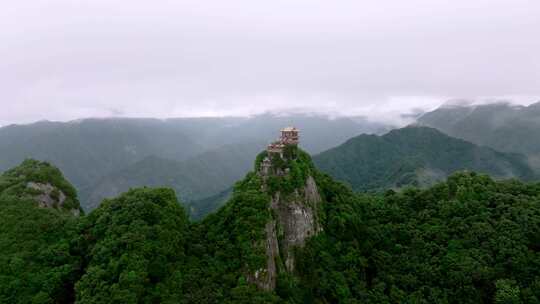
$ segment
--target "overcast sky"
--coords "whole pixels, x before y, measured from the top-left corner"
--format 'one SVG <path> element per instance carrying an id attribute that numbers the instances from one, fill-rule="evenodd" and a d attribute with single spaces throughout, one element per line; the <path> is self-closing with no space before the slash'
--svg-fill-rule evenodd
<path id="1" fill-rule="evenodd" d="M 302 109 L 339 114 L 364 114 L 386 118 L 400 112 L 433 108 L 451 98 L 483 99 L 489 97 L 511 98 L 520 103 L 540 101 L 540 0 L 378 0 L 374 1 L 286 0 L 259 1 L 255 0 L 173 0 L 169 1 L 107 0 L 8 0 L 0 2 L 0 124 L 29 122 L 43 119 L 67 120 L 85 117 L 124 116 L 162 117 L 254 114 L 267 110 Z"/>

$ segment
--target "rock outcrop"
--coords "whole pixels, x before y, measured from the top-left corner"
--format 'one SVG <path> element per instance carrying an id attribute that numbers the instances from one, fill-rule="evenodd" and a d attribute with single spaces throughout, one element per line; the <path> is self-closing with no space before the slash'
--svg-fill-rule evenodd
<path id="1" fill-rule="evenodd" d="M 274 290 L 278 273 L 283 272 L 294 274 L 295 270 L 295 253 L 297 248 L 302 248 L 308 239 L 322 231 L 319 215 L 322 201 L 317 184 L 310 170 L 311 166 L 310 158 L 306 155 L 306 159 L 284 159 L 280 158 L 280 167 L 270 164 L 269 157 L 262 158 L 259 173 L 263 179 L 263 191 L 270 193 L 271 199 L 269 206 L 273 218 L 266 224 L 264 244 L 267 262 L 264 268 L 259 269 L 248 275 L 248 281 L 255 284 L 263 290 Z M 277 183 L 281 185 L 288 184 L 297 184 L 296 189 L 281 189 L 272 185 Z M 299 175 L 293 176 L 300 167 L 306 171 Z"/>
<path id="2" fill-rule="evenodd" d="M 286 271 L 293 273 L 295 262 L 294 253 L 294 247 L 303 247 L 307 238 L 311 237 L 321 231 L 321 226 L 317 219 L 317 208 L 321 202 L 321 198 L 318 192 L 317 186 L 313 177 L 308 176 L 305 187 L 300 189 L 296 189 L 292 195 L 283 197 L 280 192 L 277 192 L 272 199 L 271 206 L 277 216 L 276 224 L 278 229 L 281 248 L 281 255 L 284 260 Z"/>
<path id="3" fill-rule="evenodd" d="M 75 216 L 79 216 L 82 211 L 77 196 L 76 190 L 64 177 L 61 171 L 49 163 L 28 159 L 18 166 L 7 171 L 0 175 L 0 196 L 10 197 L 10 200 L 21 200 L 35 202 L 35 206 L 39 208 L 54 209 L 59 211 L 72 213 Z"/>
<path id="4" fill-rule="evenodd" d="M 48 183 L 27 182 L 27 188 L 37 192 L 33 197 L 40 207 L 45 208 L 63 208 L 66 201 L 66 195 L 59 189 Z M 69 210 L 76 216 L 80 216 L 80 211 L 77 207 L 76 209 Z"/>
<path id="5" fill-rule="evenodd" d="M 65 194 L 60 190 L 48 183 L 44 184 L 45 183 L 27 182 L 27 187 L 41 193 L 33 197 L 35 198 L 40 207 L 44 207 L 55 208 L 62 206 L 66 198 Z"/>

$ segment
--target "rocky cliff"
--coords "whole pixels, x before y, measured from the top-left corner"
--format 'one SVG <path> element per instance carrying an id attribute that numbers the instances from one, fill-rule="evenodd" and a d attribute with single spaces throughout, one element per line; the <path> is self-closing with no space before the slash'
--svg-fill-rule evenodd
<path id="1" fill-rule="evenodd" d="M 319 216 L 320 205 L 322 201 L 317 184 L 312 174 L 313 169 L 309 155 L 301 151 L 295 151 L 285 156 L 261 154 L 262 163 L 271 165 L 259 167 L 258 171 L 263 180 L 262 187 L 271 197 L 269 208 L 273 218 L 268 221 L 265 227 L 265 238 L 264 243 L 266 255 L 266 266 L 248 275 L 248 281 L 255 284 L 260 288 L 266 290 L 274 290 L 278 273 L 282 271 L 294 274 L 295 268 L 295 249 L 303 247 L 308 238 L 317 234 L 322 231 Z"/>
<path id="2" fill-rule="evenodd" d="M 26 160 L 19 166 L 7 171 L 0 176 L 0 195 L 7 197 L 9 196 L 17 200 L 24 199 L 32 201 L 40 208 L 51 208 L 71 212 L 74 216 L 79 216 L 81 211 L 76 192 L 72 185 L 66 180 L 58 169 L 48 163 L 31 160 Z"/>
<path id="3" fill-rule="evenodd" d="M 68 209 L 73 215 L 78 216 L 80 215 L 80 208 L 76 207 L 66 207 L 66 201 L 67 197 L 63 191 L 49 183 L 28 182 L 26 188 L 36 193 L 31 197 L 37 202 L 40 207 L 45 208 L 53 208 Z"/>
<path id="4" fill-rule="evenodd" d="M 278 237 L 280 241 L 281 249 L 280 253 L 284 261 L 286 270 L 290 272 L 294 272 L 294 248 L 303 246 L 307 238 L 316 234 L 322 229 L 317 219 L 317 215 L 316 210 L 321 201 L 316 183 L 312 176 L 309 176 L 304 187 L 299 189 L 295 189 L 292 195 L 283 196 L 279 191 L 275 194 L 271 202 L 271 208 L 277 216 L 275 223 L 277 229 L 272 230 L 275 233 L 279 233 Z M 267 234 L 267 238 L 272 237 Z"/>

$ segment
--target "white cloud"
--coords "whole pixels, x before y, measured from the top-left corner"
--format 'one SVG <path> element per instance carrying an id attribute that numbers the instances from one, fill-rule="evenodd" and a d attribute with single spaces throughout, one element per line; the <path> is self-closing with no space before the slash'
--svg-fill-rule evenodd
<path id="1" fill-rule="evenodd" d="M 540 91 L 540 2 L 527 0 L 469 0 L 353 1 L 293 0 L 259 1 L 233 0 L 228 1 L 190 0 L 152 2 L 136 0 L 18 0 L 1 6 L 0 13 L 0 106 L 0 123 L 25 122 L 42 119 L 64 120 L 90 116 L 174 116 L 251 114 L 263 111 L 290 108 L 342 114 L 366 114 L 375 119 L 400 119 L 400 113 L 414 109 L 429 109 L 449 98 L 469 98 L 483 101 L 485 96 L 511 96 L 519 103 L 537 101 Z"/>

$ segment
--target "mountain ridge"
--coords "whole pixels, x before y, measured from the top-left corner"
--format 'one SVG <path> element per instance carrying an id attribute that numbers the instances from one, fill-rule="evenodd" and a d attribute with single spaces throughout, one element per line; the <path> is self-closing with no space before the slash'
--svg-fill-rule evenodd
<path id="1" fill-rule="evenodd" d="M 361 135 L 351 139 L 342 145 L 319 154 L 314 157 L 315 164 L 323 171 L 328 173 L 337 179 L 349 183 L 356 191 L 379 190 L 387 188 L 398 188 L 407 185 L 429 185 L 447 176 L 456 171 L 467 169 L 488 173 L 499 178 L 509 178 L 514 177 L 529 180 L 535 177 L 535 173 L 526 162 L 524 156 L 499 152 L 489 148 L 477 146 L 461 139 L 453 138 L 435 129 L 421 126 L 410 126 L 405 128 L 393 130 L 382 136 L 370 135 Z"/>
<path id="2" fill-rule="evenodd" d="M 524 154 L 533 160 L 540 158 L 540 145 L 536 139 L 540 136 L 540 101 L 526 106 L 518 106 L 507 103 L 490 104 L 473 106 L 464 106 L 456 108 L 439 108 L 420 117 L 417 122 L 423 125 L 435 128 L 451 136 L 464 139 L 476 144 L 490 147 L 503 152 L 511 152 Z"/>
<path id="3" fill-rule="evenodd" d="M 349 137 L 364 132 L 380 132 L 388 126 L 370 122 L 363 118 L 332 118 L 322 115 L 307 115 L 293 114 L 279 117 L 269 114 L 250 117 L 197 118 L 155 119 L 134 119 L 128 118 L 82 119 L 67 123 L 59 122 L 41 122 L 29 125 L 12 125 L 0 128 L 0 172 L 18 164 L 28 157 L 56 164 L 80 192 L 82 205 L 88 210 L 96 205 L 104 196 L 97 196 L 95 200 L 88 202 L 89 191 L 101 180 L 107 179 L 134 166 L 148 157 L 154 156 L 179 162 L 196 159 L 201 154 L 217 150 L 230 145 L 247 145 L 254 142 L 261 142 L 261 138 L 272 138 L 275 130 L 294 121 L 303 131 L 303 147 L 310 152 L 322 151 L 344 141 Z M 239 157 L 242 162 L 234 162 L 243 168 L 242 174 L 247 173 L 252 163 L 251 159 L 256 152 Z M 205 175 L 212 176 L 212 171 L 201 162 L 202 168 L 191 168 L 192 173 L 206 170 Z M 115 195 L 127 188 L 122 188 L 118 191 L 103 191 Z M 207 193 L 207 197 L 225 189 L 224 187 L 213 193 Z M 175 186 L 165 182 L 161 180 L 160 184 L 167 186 Z M 188 200 L 199 199 L 201 195 L 193 198 L 187 196 Z M 242 177 L 236 174 L 236 178 Z"/>
<path id="4" fill-rule="evenodd" d="M 82 191 L 82 197 L 87 203 L 87 209 L 94 209 L 104 198 L 113 197 L 132 188 L 144 186 L 165 186 L 173 188 L 182 200 L 188 203 L 208 197 L 226 190 L 246 173 L 252 166 L 252 162 L 242 161 L 247 158 L 252 160 L 264 145 L 264 143 L 247 143 L 239 145 L 227 145 L 214 150 L 205 152 L 186 161 L 176 161 L 151 155 L 136 163 L 111 174 L 105 177 L 94 185 Z"/>

